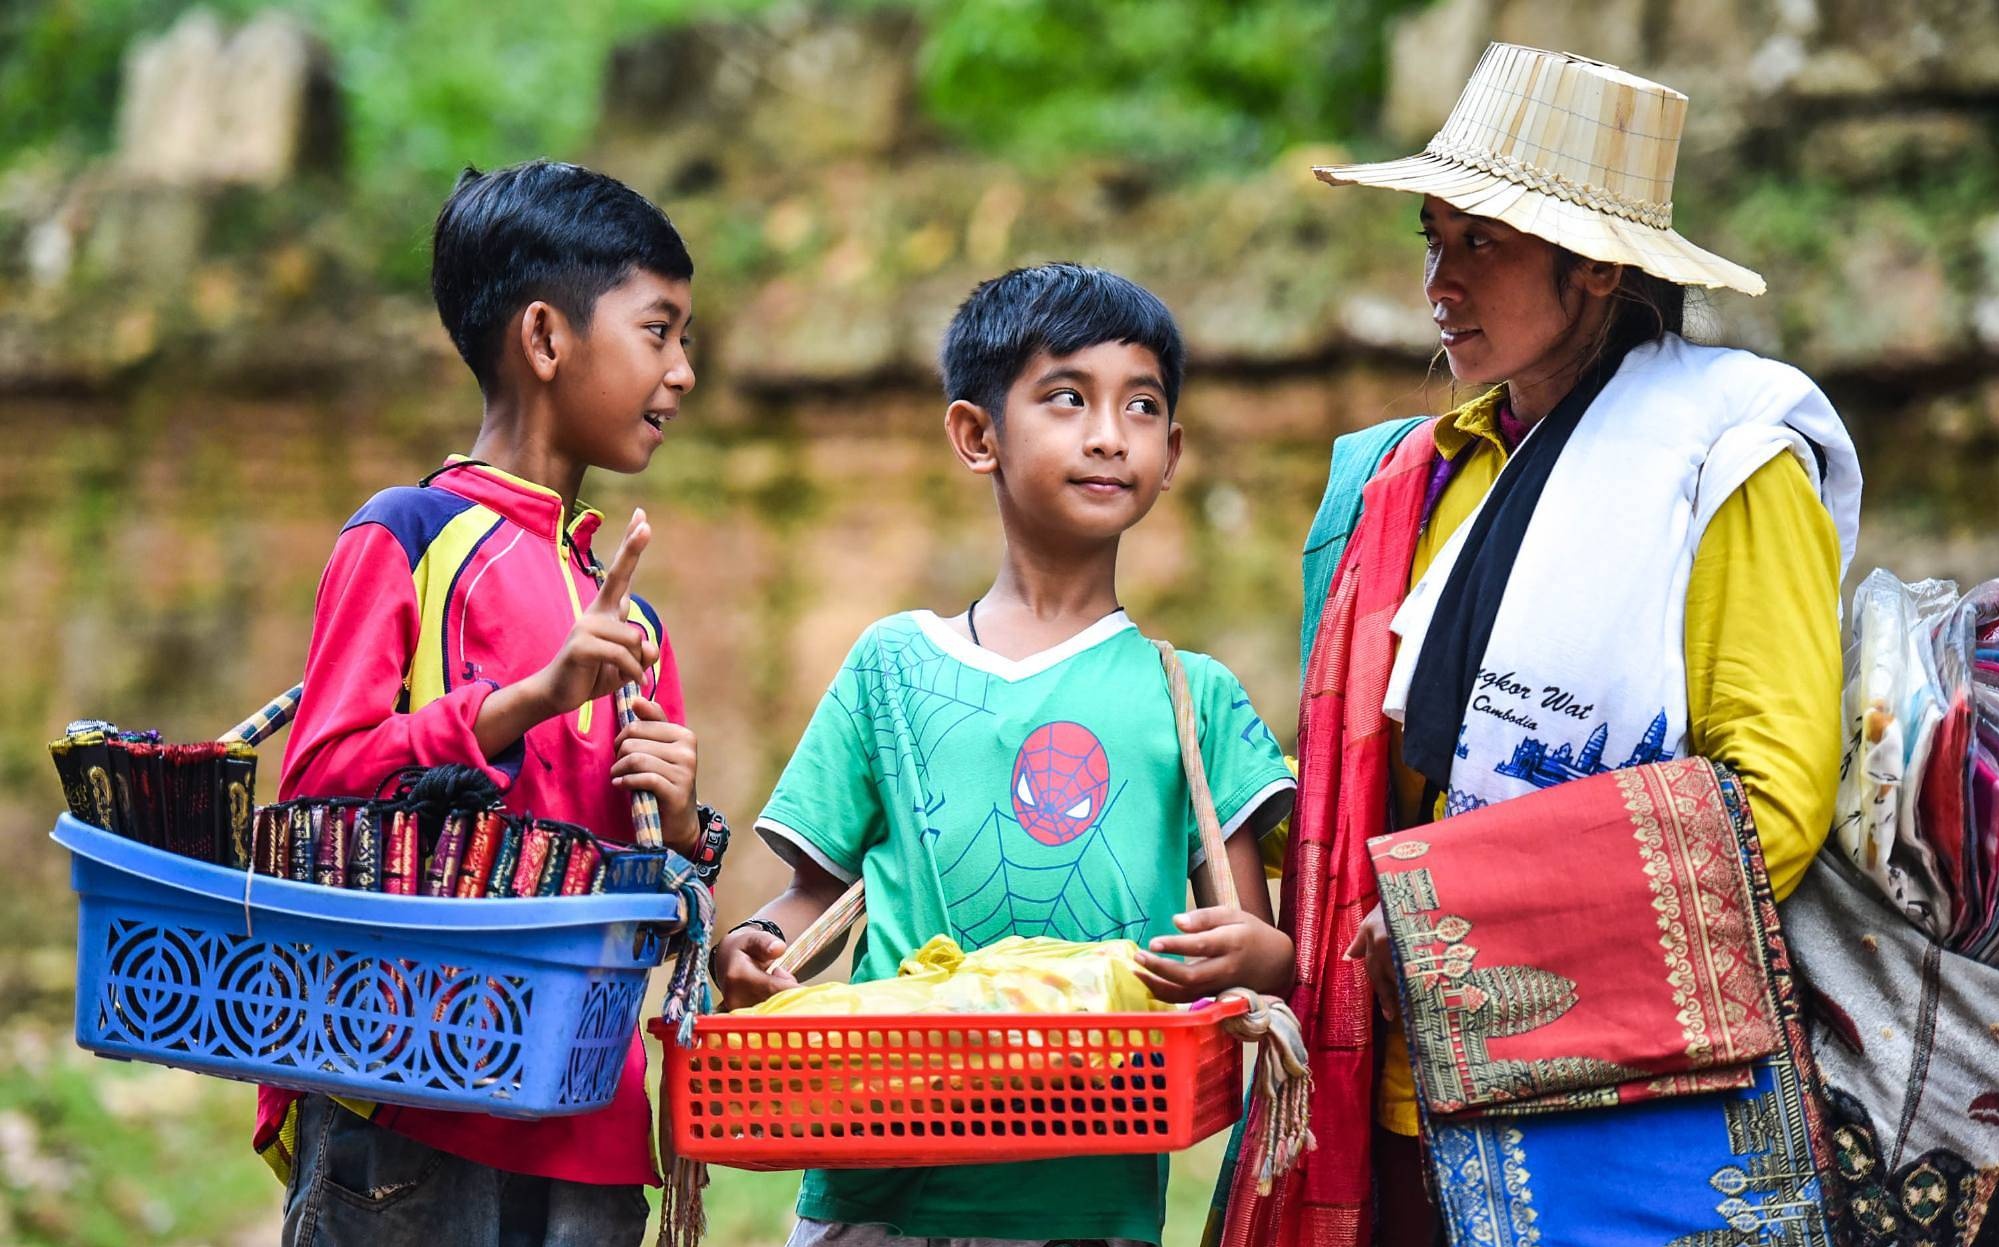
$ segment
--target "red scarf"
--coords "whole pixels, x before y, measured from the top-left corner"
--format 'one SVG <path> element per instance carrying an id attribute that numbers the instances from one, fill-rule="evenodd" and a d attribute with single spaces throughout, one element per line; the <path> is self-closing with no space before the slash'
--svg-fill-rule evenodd
<path id="1" fill-rule="evenodd" d="M 1253 1157 L 1263 1134 L 1261 1102 L 1253 1109 L 1223 1228 L 1222 1247 L 1357 1247 L 1370 1241 L 1373 1202 L 1370 1145 L 1374 1092 L 1374 1000 L 1363 962 L 1343 956 L 1377 897 L 1365 840 L 1391 830 L 1390 724 L 1381 711 L 1395 650 L 1388 624 L 1406 594 L 1435 450 L 1433 420 L 1404 437 L 1363 489 L 1361 515 L 1325 603 L 1301 698 L 1299 741 L 1300 783 L 1285 864 L 1280 922 L 1296 944 L 1296 984 L 1290 1001 L 1304 1028 L 1314 1085 L 1309 1121 L 1317 1146 L 1265 1196 L 1257 1196 Z"/>

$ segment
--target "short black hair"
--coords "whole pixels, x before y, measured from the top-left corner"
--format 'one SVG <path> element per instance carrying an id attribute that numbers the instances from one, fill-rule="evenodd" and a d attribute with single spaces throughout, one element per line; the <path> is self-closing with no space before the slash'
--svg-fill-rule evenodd
<path id="1" fill-rule="evenodd" d="M 1181 335 L 1169 309 L 1156 295 L 1128 279 L 1102 269 L 1065 262 L 1018 269 L 979 284 L 958 309 L 946 331 L 939 359 L 947 401 L 970 401 L 1000 421 L 1008 390 L 1038 350 L 1062 357 L 1109 341 L 1149 348 L 1158 358 L 1168 414 L 1174 412 L 1184 374 L 1185 354 Z"/>
<path id="2" fill-rule="evenodd" d="M 434 227 L 431 284 L 438 313 L 456 348 L 487 392 L 495 379 L 502 327 L 526 304 L 541 299 L 558 308 L 585 332 L 599 297 L 641 269 L 675 281 L 691 279 L 694 264 L 680 235 L 663 210 L 618 180 L 580 166 L 540 159 L 483 173 L 468 165 L 440 211 Z"/>

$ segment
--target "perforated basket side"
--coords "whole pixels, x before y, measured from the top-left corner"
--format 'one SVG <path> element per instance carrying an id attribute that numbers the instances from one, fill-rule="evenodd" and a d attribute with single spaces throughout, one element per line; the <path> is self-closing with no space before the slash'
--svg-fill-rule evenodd
<path id="1" fill-rule="evenodd" d="M 650 961 L 633 952 L 638 923 L 613 923 L 598 931 L 570 928 L 540 941 L 531 930 L 466 942 L 450 931 L 378 929 L 228 903 L 196 891 L 137 878 L 131 872 L 79 854 L 74 874 L 80 901 L 76 1030 L 78 1045 L 103 1055 L 148 1061 L 230 1078 L 391 1103 L 532 1117 L 588 1112 L 609 1102 L 621 1077 Z M 464 901 L 467 909 L 502 902 Z"/>
<path id="2" fill-rule="evenodd" d="M 704 1019 L 690 1048 L 667 1047 L 665 1080 L 677 1151 L 692 1158 L 753 1168 L 910 1166 L 1180 1150 L 1233 1122 L 1240 1108 L 1241 1060 L 1236 1044 L 1219 1027 L 1219 1006 L 1201 1014 L 1033 1015 L 966 1017 Z"/>

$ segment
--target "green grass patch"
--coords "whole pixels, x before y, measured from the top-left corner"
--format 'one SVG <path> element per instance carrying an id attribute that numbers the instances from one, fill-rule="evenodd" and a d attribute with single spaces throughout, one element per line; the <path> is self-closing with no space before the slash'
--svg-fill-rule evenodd
<path id="1" fill-rule="evenodd" d="M 66 1029 L 31 1023 L 0 1029 L 0 1241 L 31 1247 L 127 1247 L 131 1244 L 219 1243 L 261 1221 L 276 1222 L 282 1189 L 248 1143 L 254 1115 L 254 1088 L 153 1066 L 106 1061 L 76 1050 Z"/>
<path id="2" fill-rule="evenodd" d="M 0 1031 L 0 1241 L 25 1247 L 124 1247 L 137 1243 L 180 1245 L 261 1242 L 280 1216 L 282 1188 L 248 1144 L 255 1109 L 253 1087 L 164 1068 L 99 1059 L 75 1049 L 66 1028 L 39 1022 L 14 1024 Z M 706 1198 L 710 1243 L 720 1247 L 779 1247 L 790 1233 L 799 1174 L 714 1169 Z M 1196 1247 L 1227 1138 L 1220 1136 L 1172 1159 L 1165 1247 Z"/>

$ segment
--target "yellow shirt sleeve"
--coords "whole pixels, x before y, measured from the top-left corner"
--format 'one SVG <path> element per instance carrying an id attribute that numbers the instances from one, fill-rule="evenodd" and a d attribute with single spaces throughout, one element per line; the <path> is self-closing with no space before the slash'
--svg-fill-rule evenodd
<path id="1" fill-rule="evenodd" d="M 1840 556 L 1835 526 L 1796 457 L 1784 452 L 1759 469 L 1717 511 L 1704 534 L 1691 571 L 1685 615 L 1690 750 L 1731 767 L 1744 783 L 1774 892 L 1780 900 L 1794 889 L 1831 827 L 1841 752 L 1842 659 L 1839 620 Z"/>

